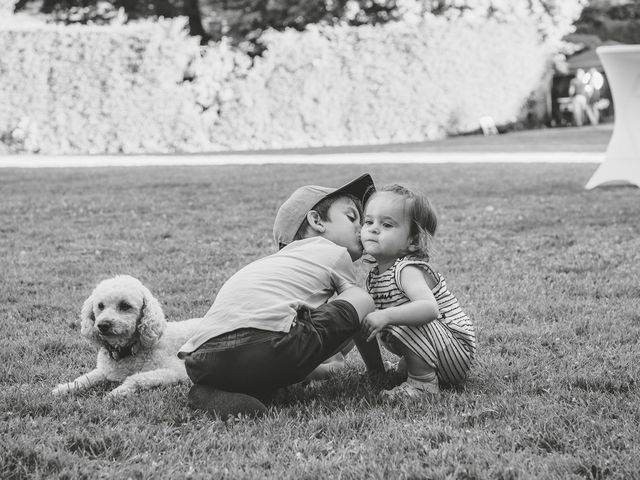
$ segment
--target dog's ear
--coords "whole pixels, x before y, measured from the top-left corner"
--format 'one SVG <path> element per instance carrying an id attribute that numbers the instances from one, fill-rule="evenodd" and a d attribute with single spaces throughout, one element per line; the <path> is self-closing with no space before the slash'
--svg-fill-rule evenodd
<path id="1" fill-rule="evenodd" d="M 84 302 L 81 311 L 80 318 L 81 334 L 86 337 L 92 340 L 97 340 L 95 329 L 93 328 L 95 321 L 95 316 L 93 311 L 94 297 L 92 293 Z"/>
<path id="2" fill-rule="evenodd" d="M 141 318 L 138 329 L 140 337 L 140 343 L 143 348 L 149 348 L 157 342 L 164 331 L 166 324 L 166 320 L 159 302 L 146 287 L 142 286 L 144 299 L 141 314 Z"/>

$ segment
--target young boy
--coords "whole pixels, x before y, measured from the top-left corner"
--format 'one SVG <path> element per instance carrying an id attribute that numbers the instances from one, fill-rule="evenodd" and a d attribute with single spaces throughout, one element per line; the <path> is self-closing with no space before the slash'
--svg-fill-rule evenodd
<path id="1" fill-rule="evenodd" d="M 351 340 L 355 341 L 369 371 L 385 371 L 376 342 L 367 343 L 360 333 L 361 320 L 376 307 L 365 289 L 356 286 L 356 276 L 353 263 L 363 255 L 360 240 L 362 206 L 374 190 L 372 178 L 366 174 L 337 189 L 306 185 L 298 189 L 282 204 L 276 216 L 273 233 L 278 252 L 247 265 L 232 276 L 220 289 L 211 308 L 202 320 L 202 331 L 181 347 L 178 355 L 184 359 L 188 375 L 194 383 L 189 395 L 191 406 L 222 416 L 241 413 L 257 416 L 267 410 L 256 397 L 304 380 L 319 364 L 338 352 Z"/>

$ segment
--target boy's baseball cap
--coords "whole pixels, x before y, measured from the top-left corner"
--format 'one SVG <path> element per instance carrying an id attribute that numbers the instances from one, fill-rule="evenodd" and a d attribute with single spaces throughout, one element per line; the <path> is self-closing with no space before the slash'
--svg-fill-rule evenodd
<path id="1" fill-rule="evenodd" d="M 361 200 L 364 205 L 375 189 L 373 181 L 369 174 L 364 174 L 357 178 L 337 189 L 312 185 L 300 187 L 281 205 L 276 215 L 273 228 L 273 236 L 277 247 L 291 243 L 302 223 L 307 213 L 322 200 L 328 197 L 346 194 L 352 195 Z"/>

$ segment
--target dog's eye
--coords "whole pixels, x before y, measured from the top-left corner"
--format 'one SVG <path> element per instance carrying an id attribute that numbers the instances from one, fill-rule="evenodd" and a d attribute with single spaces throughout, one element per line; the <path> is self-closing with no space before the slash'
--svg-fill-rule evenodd
<path id="1" fill-rule="evenodd" d="M 122 311 L 128 311 L 132 309 L 132 306 L 126 302 L 123 301 L 118 304 L 118 309 Z"/>
<path id="2" fill-rule="evenodd" d="M 98 310 L 102 311 L 103 309 L 104 311 L 104 305 L 101 301 L 97 306 Z"/>

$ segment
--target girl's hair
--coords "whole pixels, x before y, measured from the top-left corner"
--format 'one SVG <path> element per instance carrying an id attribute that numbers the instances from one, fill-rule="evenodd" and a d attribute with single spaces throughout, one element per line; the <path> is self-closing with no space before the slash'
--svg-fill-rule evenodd
<path id="1" fill-rule="evenodd" d="M 410 235 L 416 247 L 415 251 L 410 252 L 411 256 L 416 256 L 425 260 L 429 261 L 432 250 L 433 239 L 435 235 L 437 227 L 437 214 L 426 196 L 422 193 L 397 184 L 392 184 L 381 188 L 377 191 L 384 192 L 391 192 L 397 194 L 405 199 L 405 213 L 410 223 Z"/>

